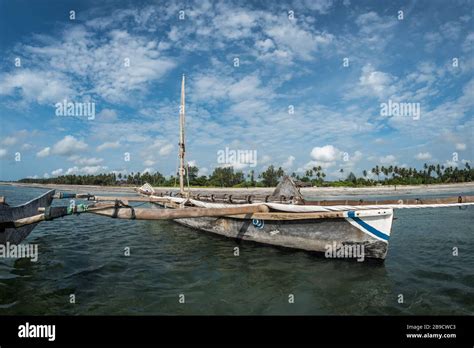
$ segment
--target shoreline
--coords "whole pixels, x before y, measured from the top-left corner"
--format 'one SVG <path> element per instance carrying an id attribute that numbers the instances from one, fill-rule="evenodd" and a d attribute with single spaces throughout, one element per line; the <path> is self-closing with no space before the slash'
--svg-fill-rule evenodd
<path id="1" fill-rule="evenodd" d="M 438 193 L 442 194 L 453 193 L 470 192 L 474 191 L 474 182 L 466 183 L 440 184 L 416 185 L 397 185 L 396 187 L 392 185 L 382 186 L 360 187 L 321 187 L 301 188 L 300 190 L 303 196 L 319 196 L 323 197 L 330 196 L 373 195 L 393 195 L 416 194 L 433 194 Z M 9 182 L 0 182 L 0 188 L 2 185 L 11 186 L 52 189 L 67 191 L 74 191 L 80 193 L 111 192 L 136 193 L 133 187 L 111 186 L 78 185 L 56 184 L 32 184 Z M 239 194 L 271 194 L 275 188 L 269 188 L 254 187 L 250 188 L 191 188 L 191 192 L 213 192 Z M 157 191 L 177 192 L 180 188 L 172 187 L 153 187 Z"/>

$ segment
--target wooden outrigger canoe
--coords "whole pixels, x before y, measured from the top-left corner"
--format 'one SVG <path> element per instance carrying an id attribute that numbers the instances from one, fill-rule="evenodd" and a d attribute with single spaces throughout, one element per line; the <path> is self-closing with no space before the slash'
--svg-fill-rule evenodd
<path id="1" fill-rule="evenodd" d="M 275 193 L 285 192 L 301 204 L 264 203 L 269 210 L 265 212 L 258 212 L 243 214 L 236 214 L 214 217 L 203 217 L 175 219 L 176 223 L 199 230 L 214 233 L 226 237 L 283 247 L 326 253 L 336 245 L 341 250 L 363 250 L 364 256 L 368 258 L 384 259 L 387 253 L 393 217 L 393 208 L 338 211 L 317 207 L 306 209 L 299 191 L 289 177 L 285 177 L 276 189 L 272 197 L 276 197 Z M 262 203 L 240 204 L 233 204 L 213 203 L 190 199 L 167 196 L 168 202 L 156 200 L 153 204 L 170 209 L 187 209 L 183 205 L 189 205 L 212 209 L 235 206 L 250 206 Z M 150 191 L 150 186 L 145 186 L 137 190 L 142 194 L 154 199 L 161 198 Z"/>
<path id="2" fill-rule="evenodd" d="M 246 240 L 271 245 L 325 253 L 330 258 L 335 245 L 339 250 L 348 251 L 363 250 L 364 257 L 384 260 L 387 254 L 394 214 L 394 209 L 450 207 L 473 205 L 474 200 L 472 196 L 425 199 L 370 201 L 347 201 L 347 200 L 316 202 L 305 201 L 290 178 L 285 177 L 271 196 L 265 197 L 264 201 L 251 203 L 229 203 L 233 200 L 228 198 L 227 203 L 219 203 L 194 199 L 186 195 L 170 196 L 157 195 L 151 186 L 147 184 L 138 189 L 139 193 L 148 197 L 152 204 L 168 209 L 181 210 L 200 208 L 215 209 L 241 206 L 242 207 L 263 204 L 270 210 L 266 212 L 258 212 L 243 214 L 232 214 L 213 217 L 207 216 L 174 219 L 174 221 L 187 227 L 241 240 Z M 283 191 L 288 195 L 284 198 L 280 195 Z M 245 199 L 239 199 L 240 202 L 245 202 Z M 353 252 L 352 257 L 358 258 Z"/>
<path id="3" fill-rule="evenodd" d="M 55 190 L 51 190 L 36 198 L 28 202 L 18 206 L 10 207 L 5 201 L 3 197 L 0 200 L 0 244 L 6 244 L 7 242 L 11 244 L 18 244 L 29 235 L 36 225 L 36 223 L 29 224 L 21 226 L 15 226 L 13 222 L 24 218 L 28 218 L 34 215 L 38 214 L 38 209 L 41 207 L 49 207 L 52 203 Z"/>

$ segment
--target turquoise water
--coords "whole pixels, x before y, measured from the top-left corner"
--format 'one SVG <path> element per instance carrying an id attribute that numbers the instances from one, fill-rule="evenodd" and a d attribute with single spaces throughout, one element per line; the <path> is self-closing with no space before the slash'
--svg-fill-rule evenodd
<path id="1" fill-rule="evenodd" d="M 235 241 L 184 227 L 169 221 L 139 221 L 117 220 L 93 215 L 69 217 L 39 224 L 25 242 L 38 244 L 39 261 L 0 259 L 0 314 L 49 315 L 59 314 L 72 315 L 103 315 L 213 314 L 288 315 L 304 314 L 319 315 L 423 314 L 474 314 L 474 254 L 473 207 L 463 208 L 397 210 L 386 263 L 328 260 L 312 253 L 278 248 L 243 242 L 240 246 L 240 256 L 234 256 Z M 11 205 L 22 203 L 41 194 L 46 190 L 0 186 L 0 195 L 5 196 Z M 452 256 L 452 247 L 459 248 L 459 256 Z M 75 295 L 76 303 L 70 304 L 70 293 Z M 185 304 L 179 302 L 179 294 L 184 294 Z M 123 250 L 130 247 L 130 256 L 125 256 Z M 294 304 L 288 301 L 290 294 L 294 295 Z M 400 293 L 404 302 L 398 303 Z"/>

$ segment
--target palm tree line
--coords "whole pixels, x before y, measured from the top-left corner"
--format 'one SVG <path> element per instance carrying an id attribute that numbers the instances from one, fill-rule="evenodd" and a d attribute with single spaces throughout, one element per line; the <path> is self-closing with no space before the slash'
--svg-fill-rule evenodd
<path id="1" fill-rule="evenodd" d="M 362 176 L 358 177 L 352 172 L 346 175 L 342 167 L 339 171 L 341 177 L 339 180 L 325 181 L 326 175 L 321 166 L 315 166 L 305 171 L 304 175 L 300 175 L 293 172 L 291 176 L 295 181 L 303 186 L 363 186 L 386 185 L 412 185 L 446 183 L 456 183 L 473 181 L 474 171 L 466 161 L 463 168 L 425 163 L 421 169 L 396 165 L 384 166 L 377 165 L 369 170 L 362 170 Z M 199 168 L 195 166 L 187 167 L 186 176 L 191 186 L 226 187 L 272 187 L 276 186 L 281 177 L 286 174 L 284 168 L 271 165 L 258 175 L 253 169 L 246 174 L 241 171 L 235 171 L 233 167 L 216 167 L 211 175 L 199 175 Z M 179 176 L 173 175 L 167 178 L 158 171 L 153 173 L 132 172 L 128 174 L 116 173 L 105 173 L 94 175 L 66 175 L 50 178 L 26 178 L 18 181 L 25 183 L 61 184 L 112 186 L 116 185 L 133 186 L 141 185 L 147 182 L 154 186 L 175 187 Z"/>

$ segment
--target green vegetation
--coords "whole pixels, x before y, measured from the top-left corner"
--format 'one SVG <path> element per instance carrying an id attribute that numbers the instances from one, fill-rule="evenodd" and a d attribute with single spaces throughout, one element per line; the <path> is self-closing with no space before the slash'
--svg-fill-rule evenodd
<path id="1" fill-rule="evenodd" d="M 304 186 L 344 186 L 353 187 L 383 185 L 419 185 L 424 184 L 469 182 L 474 180 L 474 171 L 467 162 L 464 168 L 448 167 L 441 165 L 429 165 L 425 163 L 423 169 L 409 168 L 393 166 L 376 166 L 370 170 L 373 178 L 368 178 L 369 172 L 365 169 L 361 178 L 350 172 L 344 180 L 332 181 L 325 181 L 326 175 L 320 166 L 315 167 L 306 171 L 304 176 L 291 173 L 292 178 Z M 285 173 L 281 166 L 277 169 L 271 164 L 267 169 L 256 177 L 256 173 L 252 170 L 246 174 L 241 171 L 236 171 L 231 167 L 220 167 L 215 169 L 211 175 L 207 176 L 203 175 L 199 176 L 199 169 L 195 167 L 189 167 L 186 175 L 191 186 L 200 187 L 274 187 Z M 150 173 L 131 173 L 129 175 L 115 174 L 81 175 L 68 175 L 45 179 L 29 178 L 18 180 L 23 183 L 62 184 L 87 185 L 98 185 L 107 186 L 118 185 L 139 186 L 147 182 L 154 186 L 165 186 L 172 187 L 177 185 L 178 179 L 175 175 L 166 179 L 160 172 Z M 340 169 L 341 176 L 344 175 L 344 170 Z"/>

